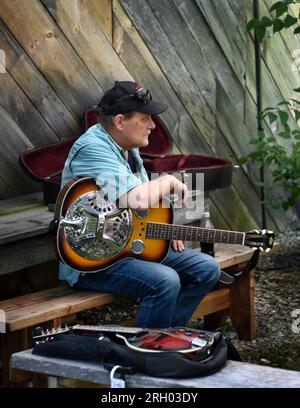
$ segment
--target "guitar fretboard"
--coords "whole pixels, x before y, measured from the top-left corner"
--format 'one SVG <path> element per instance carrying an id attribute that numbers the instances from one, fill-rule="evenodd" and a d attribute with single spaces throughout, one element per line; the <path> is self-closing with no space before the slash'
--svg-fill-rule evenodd
<path id="1" fill-rule="evenodd" d="M 211 243 L 219 243 L 232 244 L 243 245 L 245 240 L 245 233 L 241 232 L 231 231 L 216 229 L 211 229 L 199 227 L 195 227 L 178 225 L 168 224 L 164 224 L 148 222 L 146 229 L 146 237 L 150 238 L 168 240 L 173 240 L 173 239 L 189 241 L 197 241 Z"/>
<path id="2" fill-rule="evenodd" d="M 93 332 L 98 331 L 117 332 L 130 333 L 134 334 L 139 332 L 143 330 L 143 329 L 135 327 L 126 327 L 118 325 L 99 325 L 95 326 L 91 325 L 75 325 L 74 327 L 73 325 L 73 330 L 86 331 L 91 331 Z"/>

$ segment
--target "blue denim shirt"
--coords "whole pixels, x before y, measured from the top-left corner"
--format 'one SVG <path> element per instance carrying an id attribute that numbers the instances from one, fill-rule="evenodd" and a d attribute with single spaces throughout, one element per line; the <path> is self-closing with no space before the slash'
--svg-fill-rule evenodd
<path id="1" fill-rule="evenodd" d="M 94 178 L 96 182 L 108 196 L 108 201 L 115 201 L 124 194 L 144 182 L 148 181 L 148 177 L 141 158 L 138 149 L 132 149 L 132 154 L 137 173 L 133 174 L 129 164 L 126 159 L 124 150 L 116 143 L 110 135 L 100 124 L 96 124 L 88 129 L 73 145 L 66 160 L 62 176 L 62 186 L 75 177 L 82 176 L 88 176 Z M 59 279 L 65 280 L 72 286 L 79 280 L 80 272 L 75 270 L 60 262 Z"/>

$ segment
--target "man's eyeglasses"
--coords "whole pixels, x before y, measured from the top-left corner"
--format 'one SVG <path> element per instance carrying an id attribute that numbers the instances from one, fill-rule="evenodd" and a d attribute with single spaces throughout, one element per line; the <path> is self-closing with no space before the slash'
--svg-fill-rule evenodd
<path id="1" fill-rule="evenodd" d="M 121 97 L 114 101 L 117 103 L 123 100 L 129 99 L 134 97 L 135 98 L 142 100 L 145 103 L 150 100 L 152 100 L 152 96 L 149 90 L 143 88 L 139 88 L 139 89 L 135 91 L 135 93 Z"/>

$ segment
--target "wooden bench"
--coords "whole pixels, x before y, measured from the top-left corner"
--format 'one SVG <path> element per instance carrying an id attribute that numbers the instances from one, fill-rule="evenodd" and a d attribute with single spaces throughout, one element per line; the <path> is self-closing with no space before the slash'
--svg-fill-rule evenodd
<path id="1" fill-rule="evenodd" d="M 3 381 L 5 385 L 9 384 L 9 361 L 12 353 L 29 348 L 31 344 L 31 331 L 34 326 L 44 325 L 56 327 L 76 317 L 76 313 L 115 301 L 117 296 L 105 293 L 78 291 L 72 289 L 66 285 L 60 285 L 54 288 L 42 290 L 5 300 L 0 302 L 0 328 L 2 348 L 3 368 Z M 42 201 L 40 193 L 13 200 L 14 206 L 14 212 L 12 208 L 12 200 L 3 201 L 0 206 L 0 218 L 2 226 L 0 233 L 0 243 L 5 262 L 0 263 L 0 275 L 9 273 L 48 261 L 55 258 L 50 239 L 47 235 L 47 228 L 52 215 Z M 253 272 L 228 287 L 220 285 L 213 291 L 207 295 L 192 318 L 205 316 L 205 324 L 207 328 L 219 327 L 228 313 L 241 339 L 253 339 L 255 335 L 254 300 L 254 274 Z M 216 257 L 221 267 L 228 272 L 241 270 L 252 255 L 252 250 L 243 246 L 216 245 Z M 45 272 L 41 264 L 41 276 Z"/>
<path id="2" fill-rule="evenodd" d="M 119 298 L 112 294 L 75 290 L 64 284 L 57 287 L 6 300 L 0 302 L 0 309 L 2 313 L 2 320 L 5 324 L 0 325 L 2 336 L 3 370 L 4 384 L 9 384 L 9 360 L 12 353 L 31 347 L 31 332 L 33 327 L 47 324 L 47 327 L 56 327 L 76 318 L 76 313 L 113 302 Z M 240 338 L 247 339 L 253 339 L 255 335 L 254 294 L 254 273 L 249 274 L 228 287 L 220 285 L 206 296 L 192 318 L 204 316 L 206 328 L 211 329 L 218 327 L 229 314 Z M 230 272 L 231 268 L 240 269 L 251 256 L 253 250 L 243 247 L 234 247 L 234 256 L 232 246 L 224 245 L 218 245 L 216 253 L 216 257 L 222 269 Z"/>
<path id="3" fill-rule="evenodd" d="M 165 378 L 153 377 L 138 373 L 125 376 L 125 382 L 126 388 L 181 388 L 185 387 L 190 388 L 287 388 L 300 388 L 300 372 L 252 364 L 233 361 L 227 361 L 226 366 L 216 373 L 205 377 L 183 379 Z M 18 369 L 27 370 L 31 372 L 44 374 L 48 376 L 48 387 L 58 387 L 62 378 L 79 380 L 75 386 L 85 386 L 89 383 L 102 384 L 110 384 L 109 372 L 103 368 L 100 362 L 94 362 L 71 360 L 33 355 L 30 350 L 15 353 L 12 357 L 12 367 Z M 62 385 L 66 386 L 69 382 L 62 381 Z M 105 392 L 102 387 L 100 392 Z M 70 382 L 74 387 L 74 381 Z M 82 381 L 86 381 L 85 385 Z"/>

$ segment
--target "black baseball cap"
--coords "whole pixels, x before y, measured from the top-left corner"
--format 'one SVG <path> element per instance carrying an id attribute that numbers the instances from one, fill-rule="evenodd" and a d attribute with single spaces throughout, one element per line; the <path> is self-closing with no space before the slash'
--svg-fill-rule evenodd
<path id="1" fill-rule="evenodd" d="M 109 115 L 113 115 L 121 113 L 138 112 L 146 113 L 156 115 L 162 113 L 167 109 L 167 105 L 153 100 L 150 91 L 144 88 L 136 82 L 126 81 L 116 81 L 113 88 L 109 89 L 103 96 L 98 106 L 102 109 L 103 113 Z"/>

